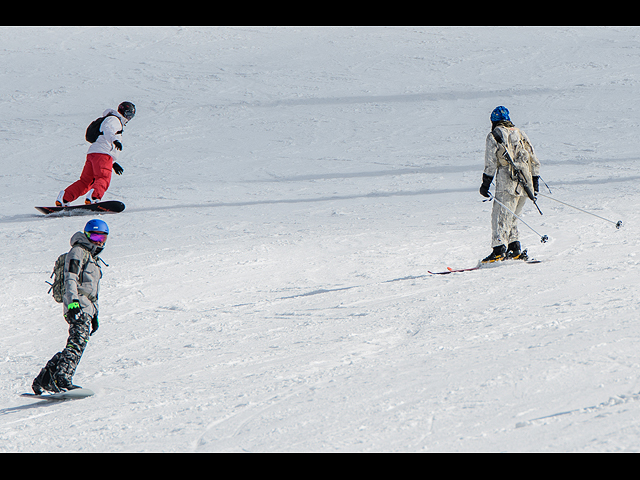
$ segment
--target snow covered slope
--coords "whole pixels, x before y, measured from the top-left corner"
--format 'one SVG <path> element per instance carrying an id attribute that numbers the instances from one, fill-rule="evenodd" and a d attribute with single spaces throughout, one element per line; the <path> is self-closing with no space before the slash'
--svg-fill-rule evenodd
<path id="1" fill-rule="evenodd" d="M 0 309 L 0 452 L 297 452 L 640 451 L 639 263 L 640 143 L 639 128 L 640 30 L 632 28 L 4 28 L 0 29 Z M 32 207 L 53 202 L 59 191 L 78 178 L 85 156 L 84 128 L 100 113 L 126 99 L 137 104 L 137 115 L 125 129 L 121 177 L 115 175 L 106 198 L 125 201 L 123 214 L 104 216 L 112 232 L 104 253 L 100 329 L 91 339 L 74 380 L 96 392 L 94 397 L 76 402 L 42 403 L 20 397 L 46 360 L 65 345 L 67 327 L 45 284 L 56 258 L 89 217 L 43 217 Z M 529 225 L 551 239 L 543 245 L 532 231 L 521 225 L 521 241 L 543 264 L 513 264 L 455 275 L 429 276 L 427 270 L 471 266 L 490 251 L 490 205 L 478 194 L 490 111 L 502 104 L 534 143 L 553 197 L 625 225 L 619 230 L 610 223 L 541 197 L 542 217 L 529 203 L 523 215 Z"/>

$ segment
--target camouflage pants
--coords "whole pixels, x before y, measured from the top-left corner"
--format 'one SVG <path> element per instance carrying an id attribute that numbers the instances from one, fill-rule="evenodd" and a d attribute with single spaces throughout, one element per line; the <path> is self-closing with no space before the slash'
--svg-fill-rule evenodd
<path id="1" fill-rule="evenodd" d="M 503 245 L 507 246 L 512 242 L 519 240 L 519 234 L 517 224 L 517 218 L 509 211 L 510 210 L 519 216 L 520 216 L 523 208 L 526 202 L 527 197 L 511 195 L 505 192 L 496 192 L 495 198 L 504 204 L 508 210 L 497 202 L 493 202 L 491 223 L 492 227 L 492 247 Z"/>
<path id="2" fill-rule="evenodd" d="M 49 361 L 46 366 L 53 375 L 56 383 L 70 383 L 87 344 L 91 330 L 91 317 L 86 314 L 80 314 L 76 320 L 64 317 L 69 325 L 69 333 L 66 346 L 62 351 L 55 354 Z"/>

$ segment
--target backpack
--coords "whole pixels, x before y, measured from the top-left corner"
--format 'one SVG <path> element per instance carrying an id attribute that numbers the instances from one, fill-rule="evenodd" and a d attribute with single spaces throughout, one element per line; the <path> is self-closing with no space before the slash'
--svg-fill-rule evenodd
<path id="1" fill-rule="evenodd" d="M 64 270 L 67 253 L 59 255 L 55 263 L 53 271 L 50 278 L 53 278 L 53 283 L 45 282 L 51 286 L 48 292 L 52 294 L 54 299 L 57 303 L 63 303 L 63 298 L 65 293 L 64 280 Z M 89 252 L 83 250 L 84 252 L 80 275 L 81 275 L 87 263 Z"/>
<path id="2" fill-rule="evenodd" d="M 85 135 L 85 139 L 90 143 L 95 143 L 100 135 L 104 135 L 100 130 L 101 125 L 105 118 L 109 116 L 115 116 L 114 114 L 110 113 L 103 117 L 100 117 L 90 123 L 86 130 Z M 122 133 L 122 129 L 116 133 Z"/>
<path id="3" fill-rule="evenodd" d="M 509 154 L 515 165 L 519 168 L 525 170 L 529 168 L 530 164 L 530 159 L 532 155 L 531 148 L 523 139 L 518 129 L 513 127 L 506 128 L 507 132 L 506 139 L 502 137 L 502 133 L 497 129 L 492 130 L 492 134 L 498 144 L 498 160 L 501 166 L 511 166 L 509 162 L 504 158 L 505 152 Z"/>
<path id="4" fill-rule="evenodd" d="M 531 173 L 531 160 L 533 152 L 528 142 L 524 140 L 518 129 L 510 126 L 507 130 L 506 140 L 498 128 L 493 129 L 491 133 L 495 139 L 498 145 L 497 158 L 500 165 L 508 168 L 511 178 L 524 188 L 527 195 L 535 204 L 535 194 L 533 191 L 533 181 Z"/>

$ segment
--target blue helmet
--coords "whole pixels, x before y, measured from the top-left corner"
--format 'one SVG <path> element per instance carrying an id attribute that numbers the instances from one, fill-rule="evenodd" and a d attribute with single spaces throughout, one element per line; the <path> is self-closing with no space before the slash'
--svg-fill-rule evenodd
<path id="1" fill-rule="evenodd" d="M 492 111 L 491 116 L 491 121 L 494 122 L 501 121 L 503 120 L 510 121 L 509 112 L 507 108 L 503 106 L 498 106 Z"/>
<path id="2" fill-rule="evenodd" d="M 101 232 L 109 234 L 109 228 L 107 224 L 103 221 L 99 219 L 93 219 L 88 222 L 85 226 L 84 231 L 86 233 L 97 232 Z"/>

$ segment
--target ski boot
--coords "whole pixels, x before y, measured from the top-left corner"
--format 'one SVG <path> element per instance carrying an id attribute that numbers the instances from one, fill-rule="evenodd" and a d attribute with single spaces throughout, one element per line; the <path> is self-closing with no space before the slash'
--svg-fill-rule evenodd
<path id="1" fill-rule="evenodd" d="M 481 264 L 494 263 L 492 262 L 501 261 L 505 259 L 507 250 L 504 245 L 500 245 L 493 248 L 492 253 L 481 261 Z"/>
<path id="2" fill-rule="evenodd" d="M 521 246 L 519 241 L 514 241 L 509 244 L 507 249 L 506 256 L 507 259 L 520 260 L 524 260 L 524 261 L 528 260 L 527 250 L 521 250 Z"/>

